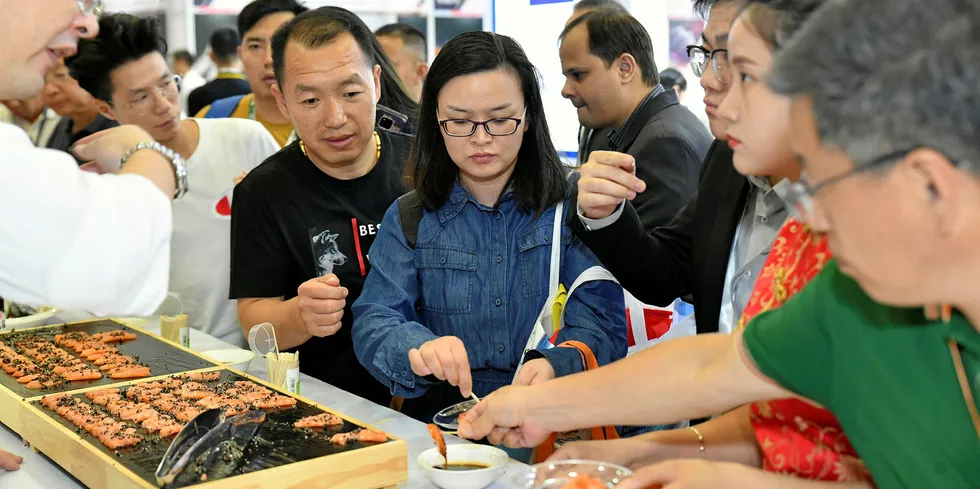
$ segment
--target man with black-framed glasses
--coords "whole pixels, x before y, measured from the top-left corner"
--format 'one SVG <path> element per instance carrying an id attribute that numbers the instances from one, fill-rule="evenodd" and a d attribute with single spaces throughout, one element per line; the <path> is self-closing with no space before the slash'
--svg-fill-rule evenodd
<path id="1" fill-rule="evenodd" d="M 238 119 L 182 119 L 179 98 L 180 77 L 170 71 L 166 61 L 166 47 L 158 21 L 152 18 L 140 18 L 125 14 L 113 14 L 99 19 L 100 33 L 94 41 L 81 41 L 77 55 L 67 60 L 66 64 L 79 85 L 94 96 L 100 113 L 106 118 L 141 127 L 156 140 L 168 146 L 185 160 L 188 174 L 196 183 L 189 189 L 188 198 L 174 205 L 173 230 L 170 270 L 170 290 L 182 295 L 191 326 L 233 344 L 245 345 L 234 300 L 228 300 L 231 220 L 231 196 L 236 180 L 244 173 L 249 172 L 280 148 L 273 138 L 258 122 Z"/>

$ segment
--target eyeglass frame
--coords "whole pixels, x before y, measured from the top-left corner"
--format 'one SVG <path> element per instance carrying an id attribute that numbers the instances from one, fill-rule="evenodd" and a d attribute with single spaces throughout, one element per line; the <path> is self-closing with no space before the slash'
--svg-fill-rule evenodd
<path id="1" fill-rule="evenodd" d="M 148 98 L 155 97 L 153 102 L 154 108 L 156 105 L 156 98 L 162 97 L 167 98 L 167 93 L 163 92 L 164 88 L 158 85 L 151 90 L 147 95 Z M 174 73 L 170 77 L 171 83 L 175 86 L 174 91 L 179 94 L 180 88 L 180 84 L 182 80 L 182 75 Z M 134 106 L 138 103 L 131 101 L 121 105 L 128 110 L 135 110 Z M 138 115 L 147 115 L 147 112 L 138 111 Z M 112 105 L 111 100 L 108 104 Z"/>
<path id="2" fill-rule="evenodd" d="M 710 51 L 703 46 L 699 45 L 688 45 L 686 48 L 686 52 L 690 60 L 691 68 L 695 75 L 701 78 L 705 72 L 704 68 L 698 69 L 693 66 L 693 56 L 691 53 L 696 50 L 700 51 L 706 56 L 709 63 L 711 64 L 712 70 L 716 78 L 721 82 L 726 85 L 730 83 L 731 79 L 730 76 L 727 80 L 721 76 L 719 62 L 717 59 L 717 54 L 724 53 L 727 57 L 728 49 L 716 49 Z"/>
<path id="3" fill-rule="evenodd" d="M 86 0 L 75 0 L 78 6 L 80 11 L 83 15 L 92 15 L 96 17 L 100 17 L 104 11 L 104 0 L 91 0 L 90 6 L 86 9 Z"/>
<path id="4" fill-rule="evenodd" d="M 483 121 L 474 121 L 469 119 L 459 118 L 453 118 L 438 120 L 438 123 L 445 133 L 447 135 L 451 137 L 469 137 L 473 136 L 481 125 L 488 135 L 500 137 L 514 135 L 525 121 L 527 108 L 525 108 L 521 118 L 515 118 L 499 117 Z M 514 130 L 505 134 L 495 134 L 491 132 L 487 124 L 502 120 L 513 121 L 517 123 Z M 473 129 L 467 134 L 451 134 L 446 125 L 450 122 L 464 122 L 468 122 L 473 124 Z"/>
<path id="5" fill-rule="evenodd" d="M 826 179 L 812 186 L 807 183 L 806 170 L 802 172 L 799 180 L 791 184 L 787 199 L 791 209 L 797 213 L 796 218 L 805 219 L 812 215 L 813 203 L 813 198 L 822 190 L 856 175 L 868 172 L 884 165 L 892 163 L 919 148 L 919 147 L 897 150 L 875 157 L 864 163 L 854 166 L 848 170 Z M 950 159 L 952 165 L 958 168 L 966 166 L 964 161 L 960 160 Z"/>

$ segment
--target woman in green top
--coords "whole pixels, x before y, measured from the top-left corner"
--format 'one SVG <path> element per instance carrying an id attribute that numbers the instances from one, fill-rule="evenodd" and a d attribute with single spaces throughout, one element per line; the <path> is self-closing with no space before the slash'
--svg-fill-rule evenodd
<path id="1" fill-rule="evenodd" d="M 461 421 L 460 434 L 471 438 L 490 434 L 490 441 L 531 447 L 550 432 L 607 424 L 658 424 L 719 413 L 745 403 L 798 394 L 833 410 L 880 488 L 979 488 L 980 480 L 980 405 L 980 292 L 970 286 L 980 271 L 980 136 L 980 51 L 968 48 L 980 42 L 980 15 L 970 3 L 953 0 L 891 0 L 887 10 L 865 1 L 829 1 L 778 56 L 769 83 L 777 92 L 794 97 L 791 125 L 794 151 L 800 156 L 808 181 L 797 193 L 799 207 L 807 212 L 815 229 L 826 233 L 839 262 L 831 262 L 811 284 L 782 308 L 757 317 L 741 334 L 697 336 L 668 342 L 601 369 L 526 388 L 505 388 L 486 398 Z M 699 461 L 677 461 L 645 468 L 619 488 L 634 489 L 658 483 L 669 489 L 710 487 L 732 476 L 731 467 L 708 471 Z M 931 321 L 924 317 L 922 304 L 946 304 L 955 306 L 949 321 Z M 638 382 L 636 372 L 657 372 Z"/>

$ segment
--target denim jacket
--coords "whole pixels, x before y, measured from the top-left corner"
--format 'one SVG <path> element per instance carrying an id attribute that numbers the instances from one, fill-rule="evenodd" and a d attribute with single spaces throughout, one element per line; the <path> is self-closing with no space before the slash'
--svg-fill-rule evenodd
<path id="1" fill-rule="evenodd" d="M 494 208 L 482 205 L 457 183 L 446 203 L 435 212 L 425 210 L 418 230 L 416 250 L 407 247 L 396 202 L 387 210 L 369 254 L 372 267 L 360 296 L 353 306 L 354 321 L 352 335 L 355 352 L 360 362 L 379 380 L 390 387 L 393 394 L 411 399 L 423 395 L 435 382 L 412 373 L 408 351 L 443 335 L 460 337 L 466 349 L 474 381 L 474 393 L 482 396 L 511 383 L 534 323 L 548 296 L 551 248 L 555 207 L 539 215 L 519 210 L 511 192 L 506 192 Z M 626 320 L 622 287 L 613 282 L 599 281 L 581 285 L 565 305 L 565 323 L 555 344 L 574 339 L 590 346 L 601 366 L 625 357 L 627 351 Z M 581 272 L 600 263 L 597 258 L 569 231 L 563 220 L 560 280 L 568 289 Z M 584 370 L 579 352 L 569 347 L 528 352 L 530 358 L 543 356 L 549 360 L 558 377 Z M 566 202 L 565 209 L 574 209 L 574 203 Z"/>

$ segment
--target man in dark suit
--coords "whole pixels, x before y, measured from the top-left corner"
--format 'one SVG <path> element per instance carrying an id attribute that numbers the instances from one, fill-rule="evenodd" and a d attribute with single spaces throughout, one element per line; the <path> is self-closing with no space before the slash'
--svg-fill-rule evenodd
<path id="1" fill-rule="evenodd" d="M 650 37 L 641 24 L 624 9 L 600 9 L 581 15 L 568 23 L 561 34 L 559 52 L 566 81 L 561 93 L 576 107 L 580 124 L 590 130 L 611 129 L 610 134 L 598 143 L 597 149 L 618 151 L 635 156 L 637 163 L 636 176 L 646 183 L 647 191 L 635 197 L 633 203 L 644 226 L 648 229 L 667 224 L 695 193 L 702 160 L 711 142 L 711 137 L 700 121 L 686 108 L 679 104 L 675 93 L 661 87 Z"/>
<path id="2" fill-rule="evenodd" d="M 221 27 L 214 30 L 210 39 L 211 51 L 209 55 L 217 66 L 219 71 L 216 79 L 193 91 L 188 98 L 187 114 L 193 116 L 205 107 L 222 98 L 251 93 L 251 86 L 239 67 L 238 50 L 241 40 L 237 30 L 233 27 Z"/>
<path id="3" fill-rule="evenodd" d="M 632 173 L 648 163 L 643 155 L 627 155 L 601 151 L 593 153 L 582 169 L 577 188 L 578 215 L 570 217 L 569 224 L 629 292 L 643 302 L 665 306 L 678 297 L 693 294 L 697 333 L 730 332 L 735 326 L 774 238 L 788 214 L 781 200 L 766 182 L 748 179 L 737 173 L 732 164 L 732 153 L 726 141 L 727 125 L 717 114 L 717 108 L 726 94 L 731 77 L 726 51 L 728 32 L 741 6 L 741 0 L 697 0 L 694 5 L 708 20 L 700 46 L 689 47 L 693 69 L 706 93 L 705 103 L 712 134 L 718 139 L 711 146 L 701 172 L 697 195 L 666 225 L 651 230 L 628 202 L 649 191 L 648 185 Z"/>

